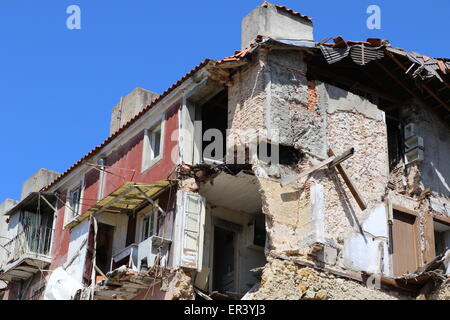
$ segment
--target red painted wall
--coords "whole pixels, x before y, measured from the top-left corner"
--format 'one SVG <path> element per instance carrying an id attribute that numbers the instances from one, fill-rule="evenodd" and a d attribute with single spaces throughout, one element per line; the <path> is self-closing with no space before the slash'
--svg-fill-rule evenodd
<path id="1" fill-rule="evenodd" d="M 172 141 L 171 137 L 173 132 L 178 129 L 178 113 L 181 105 L 177 103 L 166 111 L 166 119 L 163 141 L 163 152 L 161 160 L 143 173 L 141 173 L 144 131 L 130 138 L 126 143 L 121 146 L 112 153 L 107 155 L 107 171 L 104 175 L 104 196 L 106 196 L 126 182 L 152 183 L 161 180 L 165 180 L 173 173 L 177 163 L 172 161 L 171 156 L 174 149 L 178 150 L 178 136 Z M 65 209 L 64 202 L 66 198 L 66 191 L 64 191 L 60 197 L 62 201 L 58 201 L 58 213 L 55 225 L 53 240 L 51 270 L 55 269 L 66 262 L 70 239 L 70 231 L 64 229 L 64 217 Z M 99 180 L 100 175 L 98 170 L 93 169 L 84 176 L 85 188 L 82 198 L 82 212 L 84 212 L 94 205 L 98 196 Z"/>
<path id="2" fill-rule="evenodd" d="M 58 211 L 54 230 L 51 256 L 52 254 L 52 262 L 50 268 L 52 271 L 65 263 L 67 256 L 69 246 L 70 238 L 70 234 L 69 230 L 64 229 L 64 224 L 65 206 L 67 190 L 61 192 L 60 197 L 61 201 L 58 201 L 57 204 Z"/>
<path id="3" fill-rule="evenodd" d="M 84 182 L 84 192 L 82 195 L 82 205 L 81 212 L 83 213 L 95 204 L 98 200 L 98 193 L 99 183 L 100 171 L 96 169 L 92 169 L 85 175 Z"/>
<path id="4" fill-rule="evenodd" d="M 175 168 L 176 164 L 172 162 L 171 155 L 174 148 L 178 148 L 178 138 L 173 139 L 177 141 L 172 141 L 171 136 L 174 131 L 178 129 L 178 112 L 181 106 L 177 103 L 166 112 L 166 120 L 163 141 L 163 152 L 161 160 L 147 170 L 141 173 L 142 163 L 144 136 L 144 131 L 131 138 L 128 142 L 118 148 L 116 152 L 107 156 L 107 172 L 105 175 L 105 181 L 104 194 L 105 196 L 111 193 L 125 182 L 152 183 L 161 180 L 166 180 Z"/>

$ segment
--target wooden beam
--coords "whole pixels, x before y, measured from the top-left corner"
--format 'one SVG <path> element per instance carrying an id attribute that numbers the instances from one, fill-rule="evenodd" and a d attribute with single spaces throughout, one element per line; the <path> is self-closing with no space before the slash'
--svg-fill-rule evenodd
<path id="1" fill-rule="evenodd" d="M 367 210 L 367 205 L 363 198 L 363 197 L 357 189 L 355 185 L 351 179 L 346 172 L 346 170 L 340 165 L 342 164 L 336 164 L 335 166 L 338 171 L 341 175 L 358 204 L 363 212 L 366 208 Z M 328 150 L 328 155 L 330 156 L 334 156 L 334 151 L 330 148 L 329 152 Z"/>
<path id="2" fill-rule="evenodd" d="M 362 90 L 369 93 L 380 97 L 386 100 L 398 103 L 400 102 L 399 98 L 395 97 L 389 93 L 383 92 L 376 90 L 372 87 L 369 87 L 351 79 L 341 75 L 329 71 L 317 66 L 309 66 L 309 70 L 330 78 L 337 81 L 349 86 Z"/>
<path id="3" fill-rule="evenodd" d="M 165 216 L 166 214 L 166 212 L 152 199 L 141 189 L 137 186 L 134 187 L 146 198 L 146 200 L 149 202 L 158 209 L 159 212 Z"/>
<path id="4" fill-rule="evenodd" d="M 450 106 L 443 101 L 440 97 L 435 94 L 433 90 L 431 90 L 425 83 L 421 83 L 422 87 L 437 101 L 446 109 L 449 111 L 450 111 Z M 387 51 L 388 54 L 391 59 L 402 69 L 406 71 L 407 70 L 405 66 L 398 60 L 392 52 Z"/>
<path id="5" fill-rule="evenodd" d="M 56 214 L 57 210 L 57 209 L 52 205 L 50 203 L 40 192 L 39 195 L 46 203 Z"/>
<path id="6" fill-rule="evenodd" d="M 402 80 L 401 80 L 381 63 L 378 61 L 376 61 L 377 65 L 380 67 L 393 79 L 406 91 L 412 96 L 418 100 L 422 103 L 426 105 L 427 105 L 423 100 L 422 98 L 421 98 L 405 85 Z"/>
<path id="7" fill-rule="evenodd" d="M 329 158 L 310 168 L 300 173 L 300 175 L 295 175 L 288 177 L 285 181 L 281 181 L 281 185 L 284 187 L 289 185 L 295 182 L 299 181 L 305 177 L 309 176 L 312 173 L 326 166 L 329 166 L 329 168 L 335 167 L 336 166 L 340 163 L 344 161 L 354 155 L 355 151 L 354 148 L 351 148 L 338 157 L 334 155 L 330 156 Z"/>

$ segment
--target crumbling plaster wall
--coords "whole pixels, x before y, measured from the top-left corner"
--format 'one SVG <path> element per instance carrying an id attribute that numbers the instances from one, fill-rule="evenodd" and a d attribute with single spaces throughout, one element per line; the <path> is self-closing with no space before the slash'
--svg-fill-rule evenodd
<path id="1" fill-rule="evenodd" d="M 427 106 L 423 106 L 416 103 L 412 103 L 402 109 L 401 117 L 405 124 L 413 123 L 416 127 L 416 135 L 423 138 L 424 150 L 424 160 L 420 162 L 414 162 L 405 166 L 406 177 L 404 181 L 406 192 L 412 196 L 420 196 L 423 191 L 427 189 L 431 190 L 430 201 L 430 207 L 437 213 L 450 217 L 450 163 L 448 159 L 450 156 L 450 148 L 449 127 L 444 124 Z M 395 186 L 400 189 L 402 186 Z"/>
<path id="2" fill-rule="evenodd" d="M 324 104 L 317 103 L 318 98 L 315 81 L 308 81 L 306 77 L 307 66 L 303 59 L 303 54 L 298 51 L 273 50 L 268 52 L 266 59 L 266 63 L 270 69 L 270 78 L 267 79 L 267 84 L 270 88 L 267 93 L 267 101 L 268 109 L 266 113 L 267 117 L 267 126 L 268 130 L 279 130 L 279 144 L 288 145 L 294 146 L 298 149 L 304 150 L 322 158 L 326 157 L 326 132 L 325 123 L 326 109 L 323 108 Z"/>
<path id="3" fill-rule="evenodd" d="M 258 56 L 259 62 L 267 72 L 264 80 L 262 98 L 259 102 L 263 104 L 265 129 L 280 129 L 280 143 L 304 151 L 304 159 L 289 171 L 297 174 L 327 158 L 327 152 L 330 147 L 337 156 L 351 148 L 355 148 L 355 154 L 341 164 L 367 204 L 367 210 L 361 210 L 341 175 L 334 169 L 324 168 L 315 172 L 296 187 L 281 187 L 279 176 L 269 175 L 260 163 L 254 164 L 254 171 L 259 179 L 268 234 L 267 255 L 282 251 L 303 253 L 303 248 L 310 246 L 316 241 L 325 243 L 323 251 L 316 255 L 316 259 L 334 269 L 364 271 L 392 276 L 392 258 L 389 252 L 389 206 L 386 199 L 389 177 L 387 130 L 384 113 L 367 99 L 325 83 L 308 80 L 306 76 L 306 67 L 299 52 L 283 50 L 266 50 Z M 424 230 L 429 214 L 429 208 L 423 199 L 405 197 L 391 192 L 391 203 L 398 208 L 408 208 L 419 216 L 420 250 L 425 257 L 428 246 Z M 241 122 L 232 122 L 236 129 L 247 126 Z M 418 185 L 414 173 L 408 184 Z M 254 113 L 262 106 L 255 106 Z M 427 259 L 422 259 L 422 265 Z"/>
<path id="4" fill-rule="evenodd" d="M 305 249 L 306 246 L 315 242 L 317 238 L 316 221 L 310 199 L 311 185 L 307 184 L 304 188 L 300 189 L 289 187 L 282 187 L 279 182 L 263 178 L 258 178 L 260 186 L 260 190 L 263 202 L 263 211 L 266 216 L 266 227 L 268 234 L 268 242 L 265 247 L 270 251 L 280 252 L 294 250 Z"/>
<path id="5" fill-rule="evenodd" d="M 281 144 L 292 146 L 305 152 L 306 156 L 294 171 L 298 174 L 302 168 L 307 168 L 328 157 L 326 152 L 330 146 L 337 156 L 350 148 L 355 148 L 355 155 L 342 164 L 367 203 L 369 208 L 362 212 L 342 177 L 334 170 L 323 169 L 316 172 L 306 181 L 302 181 L 297 188 L 282 187 L 278 180 L 272 181 L 260 175 L 260 182 L 269 233 L 269 250 L 279 251 L 304 249 L 316 242 L 326 243 L 333 248 L 326 262 L 341 267 L 367 271 L 380 270 L 389 274 L 388 236 L 386 207 L 383 200 L 389 177 L 387 147 L 387 131 L 383 112 L 367 100 L 351 93 L 318 81 L 308 81 L 306 74 L 307 67 L 300 51 L 272 50 L 259 57 L 270 70 L 270 77 L 266 78 L 266 112 L 265 116 L 268 129 L 279 129 Z M 317 190 L 311 195 L 311 189 Z M 321 203 L 317 206 L 317 197 Z"/>
<path id="6" fill-rule="evenodd" d="M 416 123 L 417 135 L 424 139 L 424 161 L 419 166 L 422 182 L 425 188 L 430 188 L 436 195 L 450 198 L 450 163 L 448 160 L 450 156 L 450 142 L 449 127 L 444 125 L 441 120 L 432 112 L 421 106 L 413 105 L 409 111 L 405 116 L 406 123 Z"/>
<path id="7" fill-rule="evenodd" d="M 263 59 L 264 53 L 257 53 L 255 59 L 247 66 L 239 70 L 233 77 L 233 85 L 229 87 L 228 94 L 228 123 L 229 135 L 227 138 L 233 137 L 236 132 L 240 130 L 245 130 L 251 128 L 258 131 L 262 131 L 266 129 L 265 118 L 265 97 L 266 95 L 264 85 L 265 79 L 268 75 L 268 71 Z"/>

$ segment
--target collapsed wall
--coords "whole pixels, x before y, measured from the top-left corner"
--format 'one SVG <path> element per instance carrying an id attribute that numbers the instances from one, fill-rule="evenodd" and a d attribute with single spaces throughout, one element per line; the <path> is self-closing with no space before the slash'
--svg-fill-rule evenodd
<path id="1" fill-rule="evenodd" d="M 301 152 L 302 158 L 296 163 L 281 163 L 276 169 L 260 161 L 254 162 L 253 169 L 259 181 L 268 234 L 265 254 L 275 256 L 286 253 L 303 261 L 310 261 L 342 273 L 355 272 L 372 274 L 393 278 L 394 274 L 390 238 L 392 219 L 389 212 L 394 207 L 408 207 L 418 215 L 419 241 L 422 255 L 426 255 L 431 244 L 427 243 L 425 226 L 430 224 L 429 207 L 416 193 L 414 199 L 388 189 L 390 177 L 388 154 L 388 132 L 384 112 L 369 100 L 335 86 L 307 78 L 307 65 L 301 52 L 294 50 L 273 50 L 263 47 L 245 70 L 234 75 L 234 86 L 230 88 L 230 103 L 229 128 L 236 131 L 249 127 L 247 121 L 251 124 L 251 128 L 265 132 L 267 141 L 279 143 L 293 152 Z M 266 266 L 261 288 L 250 296 L 256 299 L 289 298 L 290 294 L 298 298 L 305 297 L 305 291 L 282 295 L 280 285 L 285 284 L 288 291 L 295 283 L 289 283 L 289 275 L 282 281 L 269 270 L 280 268 L 289 274 L 289 263 L 280 264 L 275 258 Z M 390 294 L 365 288 L 363 284 L 345 284 L 346 294 L 330 293 L 325 296 L 338 299 L 360 298 L 361 291 L 369 290 L 367 295 L 361 295 L 370 299 L 399 298 Z M 307 177 L 302 175 L 305 170 L 315 166 L 330 156 L 329 150 L 338 155 L 351 148 L 355 149 L 353 156 L 343 162 L 341 166 L 347 177 L 334 168 L 320 167 Z M 321 285 L 333 287 L 333 283 L 327 280 L 318 280 L 323 276 L 320 272 L 314 277 L 319 292 Z M 270 130 L 279 130 L 279 140 L 275 141 L 266 133 Z M 430 259 L 421 258 L 420 265 L 426 264 Z M 418 185 L 417 177 L 411 180 L 410 184 Z M 353 188 L 363 200 L 357 201 Z M 283 182 L 288 180 L 296 182 L 287 185 Z"/>
<path id="2" fill-rule="evenodd" d="M 401 295 L 395 292 L 377 290 L 373 289 L 358 281 L 347 278 L 341 277 L 309 267 L 299 265 L 292 261 L 273 258 L 269 258 L 269 261 L 264 270 L 261 282 L 261 288 L 257 291 L 248 295 L 247 299 L 252 300 L 404 300 L 412 298 L 405 295 Z"/>

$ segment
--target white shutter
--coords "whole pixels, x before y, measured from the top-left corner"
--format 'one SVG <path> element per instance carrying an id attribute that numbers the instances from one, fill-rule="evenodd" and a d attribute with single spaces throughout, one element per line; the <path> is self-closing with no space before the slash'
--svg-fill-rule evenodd
<path id="1" fill-rule="evenodd" d="M 194 269 L 201 271 L 203 251 L 204 233 L 205 209 L 205 199 L 200 195 L 183 191 L 182 194 L 183 199 L 181 208 L 183 217 L 182 221 L 181 236 L 181 243 L 180 266 L 182 267 Z"/>

